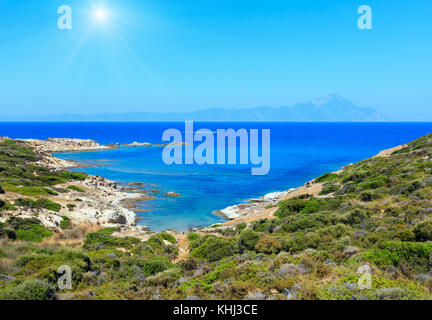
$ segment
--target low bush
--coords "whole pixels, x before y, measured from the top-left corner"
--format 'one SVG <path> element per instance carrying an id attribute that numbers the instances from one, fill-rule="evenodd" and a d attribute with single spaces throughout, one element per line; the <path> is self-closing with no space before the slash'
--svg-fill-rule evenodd
<path id="1" fill-rule="evenodd" d="M 331 181 L 336 179 L 340 176 L 338 174 L 334 173 L 326 173 L 316 179 L 314 180 L 317 182 L 322 182 Z"/>
<path id="2" fill-rule="evenodd" d="M 255 249 L 259 252 L 267 254 L 275 254 L 279 253 L 282 249 L 282 246 L 280 242 L 276 239 L 272 237 L 268 236 L 264 236 L 259 240 L 255 246 Z"/>
<path id="3" fill-rule="evenodd" d="M 40 280 L 33 279 L 31 280 L 27 280 L 20 284 L 15 286 L 10 287 L 4 290 L 0 291 L 0 300 L 56 300 L 56 292 L 54 287 L 48 283 Z"/>
<path id="4" fill-rule="evenodd" d="M 414 227 L 413 231 L 415 235 L 416 240 L 422 242 L 427 241 L 431 241 L 432 239 L 432 220 L 427 220 L 429 221 L 425 221 L 417 223 Z"/>
<path id="5" fill-rule="evenodd" d="M 72 185 L 66 187 L 67 189 L 83 193 L 87 192 L 85 190 L 79 187 Z"/>
<path id="6" fill-rule="evenodd" d="M 27 219 L 16 217 L 11 217 L 6 221 L 6 225 L 16 233 L 16 240 L 35 242 L 41 242 L 45 238 L 51 237 L 53 234 L 53 232 L 41 225 L 39 220 L 35 218 Z"/>
<path id="7" fill-rule="evenodd" d="M 226 238 L 211 236 L 205 236 L 203 243 L 191 251 L 191 254 L 195 257 L 199 259 L 204 259 L 210 261 L 210 262 L 217 261 L 225 257 L 228 257 L 238 253 L 238 248 L 236 240 L 233 238 Z"/>
<path id="8" fill-rule="evenodd" d="M 19 207 L 23 207 L 33 209 L 45 209 L 56 212 L 59 212 L 62 208 L 60 204 L 47 199 L 41 198 L 37 200 L 33 200 L 28 198 L 19 198 L 15 200 L 14 205 Z"/>
<path id="9" fill-rule="evenodd" d="M 67 216 L 62 216 L 62 221 L 60 223 L 60 227 L 63 229 L 70 229 L 72 225 L 71 222 L 70 218 L 66 217 Z"/>
<path id="10" fill-rule="evenodd" d="M 370 202 L 376 200 L 380 198 L 380 195 L 378 193 L 371 191 L 364 191 L 359 194 L 359 196 L 360 200 L 366 202 Z"/>
<path id="11" fill-rule="evenodd" d="M 85 244 L 84 247 L 88 250 L 94 249 L 115 248 L 130 248 L 136 244 L 141 242 L 141 240 L 137 238 L 131 237 L 123 237 L 125 238 L 111 236 L 117 230 L 114 228 L 105 228 L 95 232 L 86 234 Z"/>
<path id="12" fill-rule="evenodd" d="M 238 243 L 240 251 L 249 250 L 254 250 L 255 246 L 259 240 L 260 236 L 259 234 L 252 229 L 248 228 L 241 231 L 238 241 Z"/>
<path id="13" fill-rule="evenodd" d="M 405 242 L 399 241 L 389 241 L 391 242 L 386 242 L 382 248 L 367 250 L 362 254 L 363 258 L 372 262 L 379 266 L 393 266 L 397 267 L 404 263 L 410 265 L 414 268 L 419 267 L 423 269 L 428 270 L 430 263 L 429 259 L 432 252 L 432 243 Z"/>
<path id="14" fill-rule="evenodd" d="M 64 171 L 58 175 L 59 177 L 64 179 L 67 180 L 77 180 L 82 181 L 86 179 L 87 179 L 88 175 L 84 173 Z"/>

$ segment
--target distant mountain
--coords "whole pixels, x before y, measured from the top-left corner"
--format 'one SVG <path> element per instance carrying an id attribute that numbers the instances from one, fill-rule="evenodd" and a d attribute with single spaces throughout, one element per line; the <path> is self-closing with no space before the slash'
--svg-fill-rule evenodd
<path id="1" fill-rule="evenodd" d="M 321 98 L 312 100 L 304 103 L 300 103 L 293 106 L 286 106 L 273 108 L 266 106 L 244 109 L 232 109 L 212 108 L 194 112 L 176 113 L 134 112 L 116 114 L 112 113 L 108 113 L 89 115 L 67 114 L 36 117 L 0 117 L 0 121 L 11 122 L 11 121 L 36 122 L 136 122 L 153 121 L 151 122 L 164 121 L 180 121 L 191 120 L 205 122 L 223 121 L 226 122 L 264 122 L 262 121 L 275 122 L 365 122 L 388 121 L 389 119 L 372 107 L 359 107 L 347 99 L 336 94 L 330 94 Z"/>

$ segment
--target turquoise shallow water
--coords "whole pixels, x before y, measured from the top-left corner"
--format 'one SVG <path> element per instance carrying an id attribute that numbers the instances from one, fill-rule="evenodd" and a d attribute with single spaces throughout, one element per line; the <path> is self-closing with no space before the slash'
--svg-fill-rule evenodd
<path id="1" fill-rule="evenodd" d="M 141 223 L 155 230 L 173 229 L 185 230 L 191 227 L 207 225 L 223 221 L 214 211 L 270 192 L 284 190 L 301 185 L 307 181 L 326 172 L 336 170 L 345 165 L 371 156 L 382 150 L 407 142 L 432 131 L 432 123 L 195 123 L 195 129 L 207 128 L 213 131 L 224 128 L 271 129 L 271 168 L 269 174 L 264 176 L 251 176 L 250 165 L 178 165 L 168 166 L 162 162 L 162 147 L 123 147 L 118 150 L 55 154 L 62 158 L 91 161 L 100 160 L 110 160 L 105 165 L 79 170 L 124 182 L 145 182 L 150 184 L 141 187 L 147 189 L 158 189 L 162 192 L 156 195 L 157 199 L 140 203 L 139 207 L 150 211 L 138 214 L 142 217 Z M 177 128 L 184 131 L 184 124 L 180 123 L 2 123 L 0 127 L 0 135 L 15 138 L 34 138 L 45 139 L 49 137 L 87 138 L 96 140 L 103 144 L 114 143 L 130 143 L 134 141 L 160 143 L 163 131 L 169 128 Z M 162 194 L 169 191 L 174 191 L 182 194 L 182 198 L 166 198 Z"/>

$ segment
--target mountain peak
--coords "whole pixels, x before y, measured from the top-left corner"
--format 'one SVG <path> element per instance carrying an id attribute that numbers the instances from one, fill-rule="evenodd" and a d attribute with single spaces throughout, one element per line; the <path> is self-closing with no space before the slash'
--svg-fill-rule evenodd
<path id="1" fill-rule="evenodd" d="M 330 102 L 341 103 L 345 103 L 347 102 L 352 103 L 349 100 L 335 93 L 329 93 L 323 96 L 309 101 L 308 103 L 312 104 L 315 107 L 320 107 L 329 104 Z"/>

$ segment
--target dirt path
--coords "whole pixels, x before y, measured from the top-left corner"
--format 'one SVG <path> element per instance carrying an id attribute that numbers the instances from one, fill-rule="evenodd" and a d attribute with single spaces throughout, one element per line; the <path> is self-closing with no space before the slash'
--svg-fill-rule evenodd
<path id="1" fill-rule="evenodd" d="M 376 157 L 389 157 L 393 152 L 401 149 L 407 147 L 407 146 L 405 143 L 404 145 L 400 145 L 395 147 L 380 151 L 377 155 L 373 156 Z"/>
<path id="2" fill-rule="evenodd" d="M 174 235 L 177 241 L 177 244 L 179 253 L 177 257 L 173 262 L 173 263 L 177 263 L 182 261 L 186 259 L 189 253 L 187 234 L 183 233 L 178 233 Z"/>

